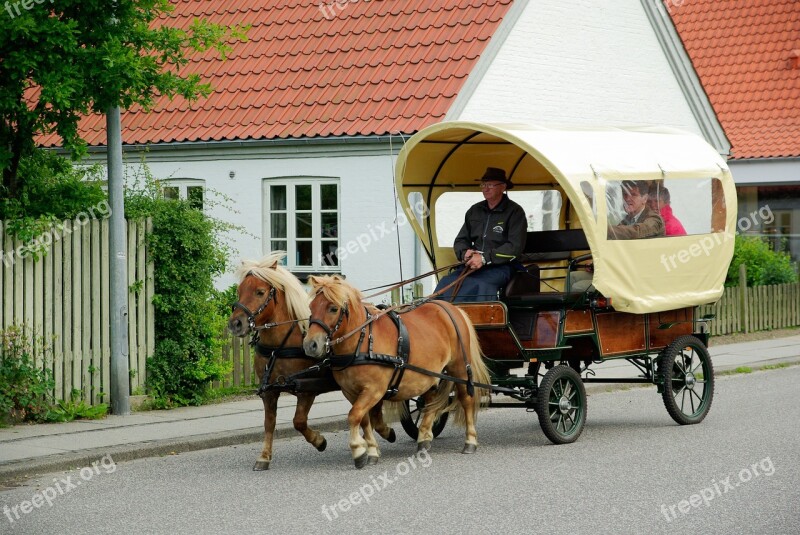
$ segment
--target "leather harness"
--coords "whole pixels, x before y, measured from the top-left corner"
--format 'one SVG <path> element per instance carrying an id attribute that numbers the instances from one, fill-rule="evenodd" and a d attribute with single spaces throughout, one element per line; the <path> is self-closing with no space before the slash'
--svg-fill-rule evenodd
<path id="1" fill-rule="evenodd" d="M 366 308 L 367 321 L 362 327 L 355 354 L 349 355 L 332 355 L 313 368 L 321 369 L 327 366 L 340 370 L 355 365 L 374 364 L 394 367 L 394 371 L 387 387 L 387 391 L 383 398 L 387 400 L 394 396 L 398 393 L 399 385 L 406 370 L 410 370 L 419 373 L 466 386 L 469 395 L 474 397 L 474 386 L 494 390 L 499 388 L 492 385 L 472 382 L 472 369 L 467 357 L 460 331 L 450 311 L 441 303 L 429 298 L 417 302 L 399 313 L 392 310 L 375 316 L 375 321 Z M 431 303 L 441 307 L 448 315 L 456 330 L 468 378 L 463 379 L 432 371 L 409 363 L 410 345 L 409 333 L 401 318 L 401 314 L 408 312 L 425 303 Z M 390 317 L 398 330 L 398 346 L 397 355 L 391 355 L 375 353 L 373 348 L 372 325 L 382 314 Z M 331 329 L 320 320 L 311 319 L 311 323 L 319 324 L 327 333 L 329 340 L 332 335 L 341 325 L 344 317 L 348 315 L 347 306 L 343 307 L 336 325 Z M 359 352 L 365 337 L 368 341 L 367 352 Z"/>

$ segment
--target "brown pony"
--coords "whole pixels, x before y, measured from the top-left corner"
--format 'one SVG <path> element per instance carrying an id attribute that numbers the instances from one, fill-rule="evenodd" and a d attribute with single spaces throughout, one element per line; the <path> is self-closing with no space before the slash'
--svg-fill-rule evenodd
<path id="1" fill-rule="evenodd" d="M 279 264 L 286 252 L 276 251 L 258 261 L 243 261 L 236 274 L 239 281 L 237 302 L 229 319 L 228 327 L 234 336 L 243 337 L 253 332 L 253 328 L 262 327 L 257 331 L 255 362 L 256 373 L 262 385 L 272 350 L 279 349 L 267 382 L 273 387 L 278 377 L 288 377 L 319 362 L 305 356 L 301 348 L 303 337 L 307 329 L 310 313 L 307 293 L 297 278 Z M 324 388 L 324 379 L 322 388 L 312 388 L 310 392 L 291 392 L 298 398 L 293 422 L 294 426 L 319 452 L 326 450 L 327 440 L 318 432 L 307 425 L 308 414 L 317 394 L 339 388 L 330 380 L 330 387 Z M 272 446 L 280 388 L 271 388 L 261 394 L 264 407 L 264 426 L 265 432 L 263 449 L 253 468 L 258 471 L 268 469 L 272 458 Z M 396 438 L 394 431 L 383 422 L 381 406 L 371 412 L 376 429 L 381 436 L 392 443 Z M 262 328 L 268 323 L 278 323 L 275 327 Z"/>
<path id="2" fill-rule="evenodd" d="M 361 337 L 360 330 L 343 340 L 336 339 L 365 323 L 367 310 L 371 316 L 380 312 L 371 305 L 362 303 L 362 294 L 336 275 L 309 278 L 312 287 L 311 320 L 303 344 L 306 354 L 318 358 L 325 354 L 327 346 L 332 343 L 334 355 L 345 357 L 334 359 L 333 376 L 352 406 L 348 416 L 350 431 L 349 441 L 356 468 L 376 463 L 380 454 L 369 423 L 362 425 L 368 411 L 386 395 L 395 367 L 374 363 L 364 364 L 361 358 L 350 361 L 352 365 L 346 365 L 349 356 L 366 353 L 370 344 L 369 335 Z M 467 364 L 471 366 L 473 382 L 487 384 L 490 380 L 474 328 L 466 315 L 450 303 L 437 301 L 425 303 L 400 315 L 408 331 L 410 346 L 408 364 L 434 372 L 440 372 L 464 380 L 468 379 Z M 451 404 L 447 404 L 455 383 L 445 380 L 441 385 L 439 378 L 406 369 L 394 395 L 387 398 L 391 401 L 401 401 L 422 395 L 425 402 L 418 438 L 418 451 L 429 449 L 433 438 L 432 423 L 443 411 L 460 408 L 455 419 L 466 426 L 466 438 L 463 453 L 473 453 L 477 447 L 475 421 L 482 397 L 487 392 L 477 387 L 471 396 L 465 384 L 455 384 L 457 399 Z M 364 331 L 372 333 L 372 353 L 379 355 L 397 355 L 399 332 L 393 320 L 384 315 L 371 322 Z M 358 432 L 359 424 L 364 430 L 363 439 Z"/>

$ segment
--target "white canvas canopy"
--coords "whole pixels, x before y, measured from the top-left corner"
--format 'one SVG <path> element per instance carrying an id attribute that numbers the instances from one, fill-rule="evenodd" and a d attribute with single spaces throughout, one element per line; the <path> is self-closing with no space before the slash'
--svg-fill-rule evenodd
<path id="1" fill-rule="evenodd" d="M 420 196 L 431 212 L 426 218 L 409 218 L 433 263 L 440 266 L 456 261 L 450 245 L 439 246 L 436 233 L 436 200 L 447 191 L 479 191 L 477 180 L 488 166 L 503 168 L 516 187 L 511 191 L 548 189 L 560 192 L 563 200 L 558 229 L 584 229 L 594 262 L 594 288 L 611 299 L 615 310 L 639 313 L 655 312 L 714 302 L 720 297 L 733 250 L 736 219 L 736 190 L 727 165 L 711 145 L 692 133 L 665 128 L 548 128 L 519 124 L 492 124 L 465 122 L 443 122 L 426 128 L 410 138 L 399 153 L 396 168 L 396 188 L 406 213 L 411 214 L 414 195 Z M 625 180 L 642 180 L 671 185 L 673 190 L 684 191 L 681 206 L 685 219 L 693 219 L 688 235 L 628 240 L 614 239 L 611 229 L 616 222 L 619 206 L 612 193 L 619 197 L 619 185 Z M 688 211 L 696 202 L 700 209 Z"/>

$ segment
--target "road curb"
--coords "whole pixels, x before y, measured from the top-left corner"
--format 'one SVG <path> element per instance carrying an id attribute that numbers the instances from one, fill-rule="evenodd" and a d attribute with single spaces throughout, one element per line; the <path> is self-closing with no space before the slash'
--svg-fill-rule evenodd
<path id="1" fill-rule="evenodd" d="M 87 466 L 107 455 L 111 455 L 115 462 L 127 461 L 222 447 L 260 442 L 263 440 L 263 430 L 260 426 L 249 429 L 211 433 L 187 437 L 142 442 L 103 448 L 96 448 L 32 459 L 26 459 L 0 464 L 0 486 L 8 486 L 33 477 L 53 472 L 74 470 Z M 587 394 L 600 394 L 654 386 L 650 383 L 605 383 L 586 385 Z M 322 432 L 335 432 L 347 430 L 348 425 L 345 415 L 312 420 L 313 427 Z M 299 436 L 291 423 L 277 425 L 274 434 L 275 440 Z M 800 360 L 796 357 L 779 358 L 761 366 L 749 366 L 754 373 L 767 366 L 779 364 L 800 365 Z M 743 366 L 729 366 L 715 367 L 715 376 L 719 376 Z"/>
<path id="2" fill-rule="evenodd" d="M 156 457 L 228 446 L 262 442 L 264 434 L 263 428 L 255 427 L 247 430 L 226 431 L 172 439 L 150 441 L 70 452 L 39 458 L 19 460 L 0 465 L 0 486 L 8 486 L 36 476 L 53 472 L 66 471 L 83 468 L 109 454 L 115 462 L 128 461 L 151 457 Z M 323 432 L 335 432 L 345 430 L 348 424 L 345 415 L 336 417 L 322 418 L 310 422 L 316 430 Z M 299 435 L 291 423 L 277 425 L 273 436 L 275 440 Z"/>

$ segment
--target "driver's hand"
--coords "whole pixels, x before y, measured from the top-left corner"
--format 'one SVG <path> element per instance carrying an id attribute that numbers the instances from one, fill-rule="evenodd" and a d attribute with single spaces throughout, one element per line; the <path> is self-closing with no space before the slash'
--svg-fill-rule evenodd
<path id="1" fill-rule="evenodd" d="M 466 264 L 469 268 L 475 270 L 480 269 L 483 265 L 482 260 L 480 254 L 473 254 L 469 260 Z"/>

